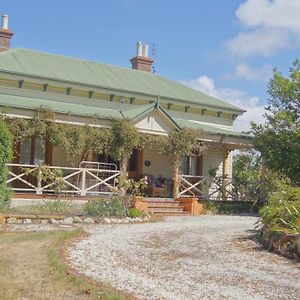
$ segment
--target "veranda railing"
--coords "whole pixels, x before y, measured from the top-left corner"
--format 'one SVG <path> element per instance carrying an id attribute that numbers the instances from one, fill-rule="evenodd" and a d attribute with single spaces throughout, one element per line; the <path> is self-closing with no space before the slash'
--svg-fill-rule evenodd
<path id="1" fill-rule="evenodd" d="M 251 191 L 250 187 L 244 186 L 242 187 L 237 185 L 234 179 L 225 176 L 213 177 L 198 176 L 188 175 L 180 175 L 179 196 L 183 197 L 187 196 L 191 196 L 196 197 L 200 199 L 207 200 L 225 200 L 246 201 L 250 201 L 253 197 L 251 198 L 249 194 Z"/>
<path id="2" fill-rule="evenodd" d="M 115 164 L 90 163 L 84 162 L 79 168 L 65 167 L 16 164 L 8 164 L 9 170 L 9 178 L 7 182 L 15 192 L 32 192 L 37 194 L 52 193 L 57 193 L 59 184 L 59 192 L 63 193 L 79 195 L 83 196 L 88 195 L 95 195 L 112 193 L 116 186 L 116 180 L 120 173 Z M 53 174 L 58 171 L 60 175 L 58 177 L 54 175 L 45 177 L 42 173 L 46 171 L 49 175 L 49 172 Z"/>

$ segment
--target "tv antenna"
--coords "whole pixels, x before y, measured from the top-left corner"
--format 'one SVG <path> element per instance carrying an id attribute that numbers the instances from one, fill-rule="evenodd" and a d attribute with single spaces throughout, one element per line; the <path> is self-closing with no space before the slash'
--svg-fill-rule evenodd
<path id="1" fill-rule="evenodd" d="M 153 60 L 152 69 L 152 73 L 155 74 L 156 72 L 155 61 L 156 63 L 156 50 L 155 43 L 152 43 L 151 46 L 151 55 Z"/>

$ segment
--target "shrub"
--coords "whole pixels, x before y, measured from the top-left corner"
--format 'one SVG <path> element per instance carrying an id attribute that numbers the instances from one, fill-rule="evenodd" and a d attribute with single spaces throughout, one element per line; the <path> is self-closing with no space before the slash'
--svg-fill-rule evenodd
<path id="1" fill-rule="evenodd" d="M 248 201 L 226 201 L 217 201 L 211 200 L 213 201 L 203 201 L 204 211 L 205 213 L 222 214 L 233 214 L 246 213 L 250 213 L 257 212 L 257 209 L 256 204 L 253 203 Z"/>
<path id="2" fill-rule="evenodd" d="M 263 224 L 268 228 L 272 230 L 295 231 L 294 229 L 300 224 L 296 223 L 300 221 L 300 188 L 288 187 L 281 191 L 271 194 L 267 205 L 260 209 L 260 214 Z"/>
<path id="3" fill-rule="evenodd" d="M 49 201 L 44 201 L 33 205 L 30 207 L 30 211 L 32 212 L 43 213 L 67 213 L 71 212 L 72 207 L 69 201 L 61 200 L 47 200 Z"/>
<path id="4" fill-rule="evenodd" d="M 287 206 L 286 209 L 288 212 L 288 220 L 283 219 L 281 218 L 279 219 L 287 229 L 293 233 L 300 234 L 300 210 L 296 209 L 293 205 L 290 210 Z"/>
<path id="5" fill-rule="evenodd" d="M 8 187 L 6 186 L 6 182 L 8 175 L 8 169 L 6 164 L 10 162 L 12 158 L 12 137 L 5 123 L 1 120 L 0 121 L 0 206 L 2 206 L 8 202 L 10 198 L 10 191 Z"/>
<path id="6" fill-rule="evenodd" d="M 220 209 L 220 205 L 216 202 L 208 201 L 203 203 L 204 212 L 206 213 L 210 213 L 214 214 L 219 213 Z"/>
<path id="7" fill-rule="evenodd" d="M 129 217 L 133 218 L 137 218 L 142 216 L 143 214 L 144 213 L 140 210 L 136 208 L 131 208 L 130 210 L 129 208 L 128 215 Z"/>
<path id="8" fill-rule="evenodd" d="M 125 207 L 123 203 L 118 197 L 115 196 L 111 199 L 100 199 L 102 198 L 92 200 L 87 203 L 86 204 L 84 209 L 89 215 L 107 217 L 113 216 L 116 217 L 122 217 L 126 216 L 126 212 Z"/>

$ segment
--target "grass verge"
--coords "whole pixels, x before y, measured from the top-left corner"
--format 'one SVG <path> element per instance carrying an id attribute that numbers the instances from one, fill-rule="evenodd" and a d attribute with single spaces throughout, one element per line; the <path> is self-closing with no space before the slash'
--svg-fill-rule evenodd
<path id="1" fill-rule="evenodd" d="M 130 295 L 123 294 L 108 286 L 93 282 L 69 269 L 62 255 L 64 247 L 69 244 L 73 240 L 79 238 L 82 234 L 81 230 L 73 231 L 30 232 L 0 232 L 0 299 L 62 299 L 105 299 L 109 300 L 134 299 Z"/>

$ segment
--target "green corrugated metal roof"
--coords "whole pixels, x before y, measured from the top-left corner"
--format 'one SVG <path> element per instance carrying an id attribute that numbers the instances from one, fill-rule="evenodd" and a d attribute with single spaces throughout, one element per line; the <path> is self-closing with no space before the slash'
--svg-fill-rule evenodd
<path id="1" fill-rule="evenodd" d="M 237 113 L 241 113 L 244 111 L 239 108 L 230 104 L 207 95 L 179 83 L 154 74 L 104 64 L 51 54 L 25 49 L 16 48 L 7 50 L 0 53 L 0 71 L 37 77 L 39 78 L 50 79 L 69 82 L 121 91 L 125 91 L 137 94 L 143 94 L 151 96 L 179 100 L 186 102 L 194 103 L 209 107 L 228 110 Z"/>
<path id="2" fill-rule="evenodd" d="M 194 122 L 190 120 L 178 118 L 173 118 L 177 124 L 178 124 L 182 127 L 186 127 L 187 128 L 203 130 L 205 132 L 215 134 L 231 136 L 240 137 L 249 138 L 249 135 L 243 134 L 241 132 L 237 132 L 220 128 L 213 126 L 208 125 L 195 122 Z"/>
<path id="3" fill-rule="evenodd" d="M 153 104 L 149 104 L 138 106 L 134 108 L 122 110 L 121 112 L 125 119 L 126 118 L 133 120 L 146 114 L 152 111 L 155 107 L 155 103 L 151 103 Z"/>
<path id="4" fill-rule="evenodd" d="M 39 99 L 12 95 L 0 94 L 0 106 L 9 107 L 31 109 L 31 110 L 40 108 L 41 107 L 47 107 L 51 109 L 56 112 L 67 114 L 72 113 L 70 114 L 81 116 L 98 116 L 104 118 L 122 118 L 120 111 L 111 109 L 106 109 L 96 106 L 90 106 L 78 104 L 64 102 L 60 102 L 51 100 Z"/>
<path id="5" fill-rule="evenodd" d="M 85 105 L 74 103 L 64 102 L 35 98 L 4 94 L 0 94 L 0 106 L 10 108 L 10 107 L 17 108 L 34 110 L 43 107 L 48 107 L 56 112 L 66 114 L 71 114 L 79 116 L 96 116 L 108 119 L 117 118 L 117 119 L 126 118 L 133 120 L 150 112 L 156 108 L 156 104 L 155 103 L 129 109 L 122 110 L 104 108 L 97 106 Z M 185 127 L 195 129 L 199 129 L 209 133 L 232 136 L 249 137 L 249 136 L 236 132 L 194 122 L 190 120 L 171 117 L 165 110 L 160 107 L 157 108 L 167 116 L 176 128 Z"/>

